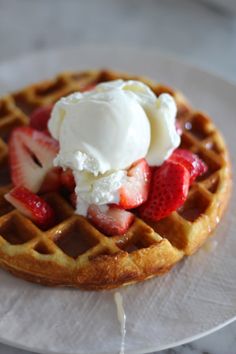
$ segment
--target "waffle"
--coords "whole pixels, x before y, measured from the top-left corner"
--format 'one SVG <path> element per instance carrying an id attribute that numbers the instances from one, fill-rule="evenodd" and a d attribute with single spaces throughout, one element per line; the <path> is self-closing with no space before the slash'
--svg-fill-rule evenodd
<path id="1" fill-rule="evenodd" d="M 38 83 L 0 99 L 0 262 L 1 266 L 17 276 L 27 280 L 48 285 L 70 286 L 96 290 L 113 288 L 143 280 L 166 272 L 185 256 L 192 255 L 206 240 L 220 220 L 229 198 L 231 180 L 230 164 L 227 149 L 222 137 L 207 115 L 193 110 L 180 92 L 142 78 L 103 70 L 105 71 L 89 71 L 78 73 L 64 73 L 51 80 Z M 157 96 L 164 92 L 168 92 L 175 98 L 178 109 L 177 117 L 183 129 L 181 147 L 198 154 L 208 164 L 208 172 L 197 180 L 191 187 L 187 200 L 181 208 L 159 222 L 147 222 L 135 216 L 135 221 L 124 236 L 107 237 L 97 230 L 86 218 L 74 214 L 74 209 L 65 197 L 57 193 L 51 193 L 43 195 L 56 212 L 56 224 L 48 230 L 42 230 L 10 205 L 3 197 L 12 187 L 9 175 L 7 140 L 10 132 L 15 126 L 28 124 L 28 115 L 37 107 L 49 104 L 75 91 L 83 90 L 96 83 L 117 79 L 117 78 L 141 80 L 150 86 Z"/>

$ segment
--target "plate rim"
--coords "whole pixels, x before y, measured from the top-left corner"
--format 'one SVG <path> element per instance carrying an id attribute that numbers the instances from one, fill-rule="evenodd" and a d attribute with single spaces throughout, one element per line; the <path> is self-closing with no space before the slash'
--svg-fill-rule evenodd
<path id="1" fill-rule="evenodd" d="M 34 50 L 27 53 L 19 55 L 19 57 L 12 56 L 7 60 L 0 61 L 0 71 L 6 66 L 11 66 L 18 62 L 35 58 L 39 56 L 41 57 L 58 53 L 76 51 L 107 51 L 108 49 L 107 45 L 103 44 L 99 45 L 95 44 L 82 44 L 77 46 L 72 45 L 66 46 L 58 46 L 48 49 L 44 49 Z M 231 85 L 231 89 L 236 90 L 236 80 L 223 77 L 223 74 L 217 73 L 215 70 L 207 69 L 192 62 L 176 54 L 161 51 L 161 50 L 155 47 L 150 46 L 146 48 L 147 52 L 151 54 L 159 57 L 163 60 L 167 60 L 187 67 L 192 70 L 197 71 L 212 77 L 212 79 L 216 79 L 227 85 Z M 134 51 L 138 52 L 143 51 L 144 48 L 142 46 L 134 45 L 131 46 L 118 44 L 119 45 L 109 45 L 109 51 L 112 51 L 113 49 L 133 53 Z M 100 67 L 95 67 L 91 69 L 95 69 Z"/>
<path id="2" fill-rule="evenodd" d="M 174 343 L 171 346 L 167 345 L 159 346 L 158 349 L 153 347 L 143 350 L 127 351 L 125 348 L 124 354 L 146 354 L 154 352 L 158 352 L 164 350 L 175 348 L 185 344 L 187 344 L 199 339 L 203 338 L 216 332 L 226 327 L 236 321 L 236 316 L 229 320 L 228 320 L 221 324 L 208 331 L 203 332 L 194 336 L 185 338 L 185 339 L 178 341 Z M 10 346 L 16 349 L 31 351 L 34 353 L 43 354 L 65 354 L 65 352 L 43 350 L 39 348 L 33 347 L 28 347 L 19 343 L 12 342 L 8 340 L 6 340 L 1 337 L 0 338 L 0 344 L 2 344 Z M 69 354 L 82 354 L 79 352 L 72 352 Z M 99 352 L 99 354 L 107 354 L 107 352 Z"/>
<path id="3" fill-rule="evenodd" d="M 12 58 L 9 60 L 0 62 L 0 71 L 9 66 L 10 67 L 19 61 L 31 58 L 40 57 L 42 58 L 48 56 L 58 53 L 74 51 L 87 51 L 92 50 L 92 51 L 108 49 L 107 46 L 99 45 L 101 46 L 91 45 L 82 45 L 78 46 L 60 47 L 58 48 L 41 50 L 37 51 L 33 51 L 27 54 L 22 55 L 17 58 Z M 213 79 L 219 80 L 223 83 L 230 86 L 236 93 L 236 82 L 226 79 L 220 75 L 191 63 L 177 56 L 168 53 L 164 53 L 152 47 L 147 49 L 148 53 L 150 52 L 151 54 L 161 58 L 161 60 L 167 60 L 195 71 L 205 74 Z M 124 351 L 128 354 L 143 354 L 167 349 L 175 347 L 197 340 L 213 333 L 223 328 L 236 320 L 236 307 L 235 310 L 235 316 L 208 330 L 200 333 L 193 336 L 187 337 L 179 341 L 166 345 L 133 351 Z M 63 352 L 47 350 L 43 350 L 39 348 L 28 346 L 11 340 L 7 340 L 0 336 L 0 342 L 6 345 L 12 346 L 12 347 L 33 352 L 47 354 L 64 354 Z M 132 47 L 117 45 L 119 46 L 109 46 L 109 50 L 113 48 L 120 48 L 124 51 L 128 51 L 131 53 L 143 50 L 143 47 L 136 46 Z M 75 352 L 74 354 L 79 354 L 79 352 Z"/>

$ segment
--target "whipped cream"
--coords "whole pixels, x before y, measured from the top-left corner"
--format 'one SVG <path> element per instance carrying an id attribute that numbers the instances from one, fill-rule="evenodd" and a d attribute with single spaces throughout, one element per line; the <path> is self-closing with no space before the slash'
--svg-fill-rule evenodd
<path id="1" fill-rule="evenodd" d="M 118 170 L 110 173 L 106 173 L 102 175 L 96 176 L 90 172 L 86 172 L 74 171 L 74 175 L 76 184 L 75 192 L 78 197 L 78 201 L 76 209 L 76 213 L 82 215 L 86 215 L 88 207 L 92 204 L 105 205 L 109 203 L 119 203 L 119 195 L 118 191 L 119 189 L 125 181 L 126 177 L 126 171 L 122 170 Z"/>
<path id="2" fill-rule="evenodd" d="M 138 81 L 128 80 L 130 81 L 116 80 L 99 84 L 92 90 L 84 93 L 77 92 L 61 99 L 55 104 L 48 125 L 49 130 L 52 136 L 59 141 L 60 150 L 54 162 L 55 166 L 72 169 L 76 181 L 77 207 L 77 213 L 86 215 L 87 207 L 91 204 L 103 205 L 109 203 L 119 203 L 119 189 L 127 177 L 126 170 L 137 160 L 145 158 L 150 165 L 161 165 L 170 155 L 180 142 L 180 138 L 175 127 L 175 120 L 177 109 L 174 99 L 168 94 L 162 94 L 157 98 L 148 86 Z"/>

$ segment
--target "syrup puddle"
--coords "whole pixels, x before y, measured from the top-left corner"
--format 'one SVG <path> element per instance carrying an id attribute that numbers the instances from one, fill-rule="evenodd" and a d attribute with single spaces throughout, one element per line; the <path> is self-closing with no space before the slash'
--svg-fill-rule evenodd
<path id="1" fill-rule="evenodd" d="M 117 314 L 118 320 L 120 323 L 121 341 L 120 350 L 119 354 L 123 354 L 125 353 L 124 348 L 125 350 L 125 344 L 126 326 L 126 316 L 123 305 L 123 298 L 120 292 L 115 292 L 114 295 L 114 299 L 116 306 L 117 310 Z"/>

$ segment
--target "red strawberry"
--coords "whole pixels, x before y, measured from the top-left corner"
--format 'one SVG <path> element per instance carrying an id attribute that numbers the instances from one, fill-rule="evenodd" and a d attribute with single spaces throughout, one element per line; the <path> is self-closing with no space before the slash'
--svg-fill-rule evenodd
<path id="1" fill-rule="evenodd" d="M 150 185 L 151 175 L 151 170 L 145 159 L 141 159 L 132 165 L 128 172 L 128 177 L 126 182 L 122 186 L 119 191 L 120 199 L 119 205 L 121 208 L 128 209 L 134 208 L 140 205 L 147 200 Z"/>
<path id="2" fill-rule="evenodd" d="M 57 191 L 60 189 L 61 185 L 61 175 L 62 171 L 60 167 L 55 167 L 48 172 L 44 179 L 39 192 L 41 193 L 45 193 Z"/>
<path id="3" fill-rule="evenodd" d="M 72 192 L 70 195 L 70 201 L 73 207 L 76 208 L 77 200 L 77 196 L 75 192 Z"/>
<path id="4" fill-rule="evenodd" d="M 5 199 L 9 202 L 23 214 L 31 219 L 42 228 L 47 228 L 53 225 L 54 219 L 54 212 L 50 205 L 44 200 L 40 197 L 30 191 L 26 188 L 22 187 L 16 187 L 5 195 Z"/>
<path id="5" fill-rule="evenodd" d="M 183 165 L 189 171 L 190 175 L 190 185 L 194 182 L 197 177 L 200 176 L 206 172 L 208 168 L 206 164 L 195 154 L 187 150 L 183 149 L 176 149 L 170 157 L 169 160 Z"/>
<path id="6" fill-rule="evenodd" d="M 125 210 L 113 205 L 107 206 L 109 207 L 103 206 L 91 205 L 88 210 L 88 217 L 94 225 L 99 230 L 103 233 L 109 236 L 116 235 L 123 235 L 128 229 L 134 219 L 134 215 L 131 213 Z"/>
<path id="7" fill-rule="evenodd" d="M 28 127 L 19 127 L 14 129 L 11 135 L 9 143 L 9 154 L 12 183 L 16 186 L 23 186 L 34 192 L 38 192 L 43 181 L 46 175 L 53 166 L 53 161 L 58 151 L 58 143 L 53 139 L 43 133 Z"/>
<path id="8" fill-rule="evenodd" d="M 89 83 L 91 84 L 87 84 L 84 88 L 79 91 L 81 92 L 85 92 L 93 90 L 96 86 L 96 84 L 94 83 Z"/>
<path id="9" fill-rule="evenodd" d="M 52 112 L 53 105 L 51 103 L 51 105 L 40 107 L 34 110 L 30 116 L 30 121 L 29 125 L 33 128 L 40 131 L 48 131 L 48 127 L 47 124 Z"/>
<path id="10" fill-rule="evenodd" d="M 175 163 L 171 161 L 167 161 L 160 167 L 154 167 L 148 200 L 139 208 L 139 212 L 142 217 L 149 220 L 153 221 L 157 221 L 167 216 L 174 211 L 180 207 L 186 200 L 189 188 L 189 184 L 190 176 L 188 171 L 183 165 Z"/>
<path id="11" fill-rule="evenodd" d="M 61 183 L 68 191 L 73 192 L 75 188 L 76 184 L 75 183 L 74 177 L 71 169 L 67 169 L 64 171 L 62 171 L 61 176 Z"/>

